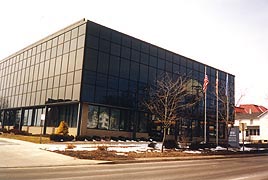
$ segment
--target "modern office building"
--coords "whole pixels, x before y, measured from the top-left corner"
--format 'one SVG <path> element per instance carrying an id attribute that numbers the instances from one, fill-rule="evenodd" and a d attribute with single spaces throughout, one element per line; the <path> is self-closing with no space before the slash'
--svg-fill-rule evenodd
<path id="1" fill-rule="evenodd" d="M 14 127 L 34 133 L 40 133 L 40 126 L 43 126 L 43 132 L 49 134 L 54 132 L 60 121 L 64 120 L 68 124 L 70 133 L 76 135 L 118 136 L 133 137 L 146 137 L 160 129 L 150 114 L 140 106 L 145 94 L 145 89 L 149 86 L 161 75 L 166 72 L 173 76 L 185 75 L 191 79 L 190 84 L 194 93 L 202 93 L 202 88 L 205 71 L 205 66 L 209 81 L 207 92 L 207 137 L 212 141 L 215 137 L 216 100 L 215 96 L 216 72 L 219 72 L 219 89 L 226 89 L 226 77 L 227 73 L 183 56 L 90 21 L 83 19 L 19 51 L 0 61 L 0 90 L 1 112 L 0 121 L 3 127 L 10 128 Z M 181 119 L 174 130 L 187 137 L 190 141 L 204 138 L 204 102 L 200 101 L 188 114 L 185 118 Z M 233 112 L 234 96 L 234 76 L 229 74 L 227 83 L 229 96 L 230 112 Z M 224 131 L 225 123 L 220 120 L 219 129 L 220 138 L 224 138 Z M 220 103 L 219 111 L 225 112 L 224 106 Z M 230 113 L 229 119 L 233 120 L 235 113 Z M 44 122 L 40 121 L 42 113 L 45 118 Z"/>

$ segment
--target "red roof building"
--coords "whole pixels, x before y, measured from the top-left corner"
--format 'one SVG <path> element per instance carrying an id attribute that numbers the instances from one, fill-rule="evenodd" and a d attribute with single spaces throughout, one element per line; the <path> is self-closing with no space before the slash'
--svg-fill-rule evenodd
<path id="1" fill-rule="evenodd" d="M 262 113 L 268 110 L 268 109 L 263 106 L 256 105 L 252 104 L 244 104 L 240 105 L 241 106 L 235 108 L 235 112 L 238 113 L 248 114 L 257 113 Z"/>

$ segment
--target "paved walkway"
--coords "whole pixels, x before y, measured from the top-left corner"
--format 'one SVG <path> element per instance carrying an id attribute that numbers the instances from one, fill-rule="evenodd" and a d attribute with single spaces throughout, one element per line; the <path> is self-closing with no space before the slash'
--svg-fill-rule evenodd
<path id="1" fill-rule="evenodd" d="M 1 158 L 0 163 L 0 168 L 4 168 L 15 167 L 17 168 L 22 167 L 30 167 L 53 166 L 58 166 L 79 165 L 85 165 L 105 163 L 107 161 L 85 160 L 79 159 L 43 150 L 40 148 L 44 148 L 45 144 L 36 144 L 28 142 L 0 137 L 0 154 Z"/>

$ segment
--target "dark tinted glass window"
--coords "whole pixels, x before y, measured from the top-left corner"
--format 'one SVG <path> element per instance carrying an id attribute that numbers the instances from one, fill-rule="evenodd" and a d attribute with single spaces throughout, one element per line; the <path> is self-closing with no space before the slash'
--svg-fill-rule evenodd
<path id="1" fill-rule="evenodd" d="M 123 91 L 127 91 L 128 89 L 128 80 L 123 79 L 119 79 L 119 90 Z"/>
<path id="2" fill-rule="evenodd" d="M 109 53 L 110 51 L 110 42 L 103 39 L 100 39 L 99 44 L 100 42 L 99 47 L 100 51 L 106 52 Z"/>
<path id="3" fill-rule="evenodd" d="M 149 44 L 148 44 L 144 42 L 142 42 L 141 47 L 141 51 L 145 53 L 149 53 Z"/>
<path id="4" fill-rule="evenodd" d="M 165 67 L 165 60 L 163 59 L 158 59 L 158 67 L 159 69 L 163 69 L 164 71 Z"/>
<path id="5" fill-rule="evenodd" d="M 130 72 L 131 70 L 130 75 L 130 79 L 132 80 L 136 80 L 136 82 L 139 78 L 139 64 L 135 62 L 131 61 L 131 65 Z"/>
<path id="6" fill-rule="evenodd" d="M 122 46 L 121 57 L 128 59 L 130 59 L 130 56 L 131 52 L 130 48 Z"/>
<path id="7" fill-rule="evenodd" d="M 129 60 L 121 59 L 120 70 L 120 77 L 127 78 L 129 77 L 130 61 Z"/>
<path id="8" fill-rule="evenodd" d="M 120 56 L 120 45 L 113 43 L 111 43 L 111 54 L 113 55 Z"/>
<path id="9" fill-rule="evenodd" d="M 149 67 L 149 79 L 150 83 L 153 83 L 156 79 L 156 72 L 157 72 L 155 68 L 151 67 Z"/>
<path id="10" fill-rule="evenodd" d="M 100 32 L 100 38 L 108 40 L 112 39 L 111 38 L 111 30 L 105 27 L 101 27 Z"/>
<path id="11" fill-rule="evenodd" d="M 120 58 L 116 56 L 110 56 L 110 63 L 109 70 L 109 74 L 115 76 L 119 76 L 120 59 Z"/>
<path id="12" fill-rule="evenodd" d="M 157 56 L 157 47 L 152 45 L 150 45 L 150 55 Z"/>
<path id="13" fill-rule="evenodd" d="M 89 71 L 85 70 L 84 72 L 83 70 L 84 76 L 83 80 L 84 82 L 84 83 L 88 84 L 95 85 L 96 79 L 96 72 Z"/>
<path id="14" fill-rule="evenodd" d="M 157 67 L 157 58 L 153 56 L 148 57 L 151 59 L 149 59 L 150 61 L 149 65 L 155 67 Z"/>
<path id="15" fill-rule="evenodd" d="M 86 58 L 85 61 L 85 68 L 93 71 L 96 71 L 97 67 L 98 57 L 98 51 L 91 49 L 87 49 L 86 57 L 84 58 Z"/>
<path id="16" fill-rule="evenodd" d="M 95 36 L 99 36 L 100 26 L 92 22 L 88 22 L 88 26 L 87 31 L 88 33 L 94 35 Z"/>
<path id="17" fill-rule="evenodd" d="M 98 61 L 98 72 L 104 73 L 108 73 L 109 57 L 109 55 L 105 53 L 99 52 Z"/>
<path id="18" fill-rule="evenodd" d="M 98 103 L 104 103 L 106 98 L 106 88 L 96 86 L 95 93 L 95 102 Z"/>
<path id="19" fill-rule="evenodd" d="M 123 35 L 122 38 L 122 45 L 124 46 L 131 47 L 131 40 L 129 36 L 125 35 Z"/>
<path id="20" fill-rule="evenodd" d="M 131 60 L 138 62 L 139 62 L 140 56 L 140 52 L 135 50 L 132 50 L 131 53 Z"/>
<path id="21" fill-rule="evenodd" d="M 118 89 L 119 79 L 111 76 L 110 78 L 109 76 L 108 83 L 108 88 L 114 89 Z"/>
<path id="22" fill-rule="evenodd" d="M 140 81 L 146 83 L 147 83 L 148 75 L 148 66 L 141 64 L 140 65 Z"/>
<path id="23" fill-rule="evenodd" d="M 93 36 L 91 35 L 87 35 L 87 43 L 88 47 L 95 49 L 98 49 L 99 44 L 99 40 L 98 37 Z"/>
<path id="24" fill-rule="evenodd" d="M 140 51 L 140 41 L 136 39 L 132 39 L 132 48 L 137 50 Z"/>
<path id="25" fill-rule="evenodd" d="M 112 42 L 114 42 L 120 44 L 121 44 L 121 33 L 120 33 L 116 31 L 112 31 Z"/>
<path id="26" fill-rule="evenodd" d="M 97 76 L 96 85 L 99 86 L 103 87 L 107 87 L 107 76 L 106 75 L 98 74 Z"/>
<path id="27" fill-rule="evenodd" d="M 144 53 L 141 53 L 141 61 L 140 62 L 147 65 L 149 64 L 149 55 Z"/>
<path id="28" fill-rule="evenodd" d="M 172 63 L 168 61 L 166 61 L 166 71 L 172 72 Z"/>
<path id="29" fill-rule="evenodd" d="M 164 50 L 160 48 L 158 50 L 158 57 L 163 58 L 161 59 L 165 59 L 165 50 Z"/>

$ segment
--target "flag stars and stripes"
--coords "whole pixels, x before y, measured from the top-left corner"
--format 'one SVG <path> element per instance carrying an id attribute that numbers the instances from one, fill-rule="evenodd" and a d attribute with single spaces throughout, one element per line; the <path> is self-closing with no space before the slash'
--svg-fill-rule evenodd
<path id="1" fill-rule="evenodd" d="M 203 92 L 206 92 L 208 84 L 209 84 L 209 80 L 207 75 L 205 75 L 203 87 Z"/>

